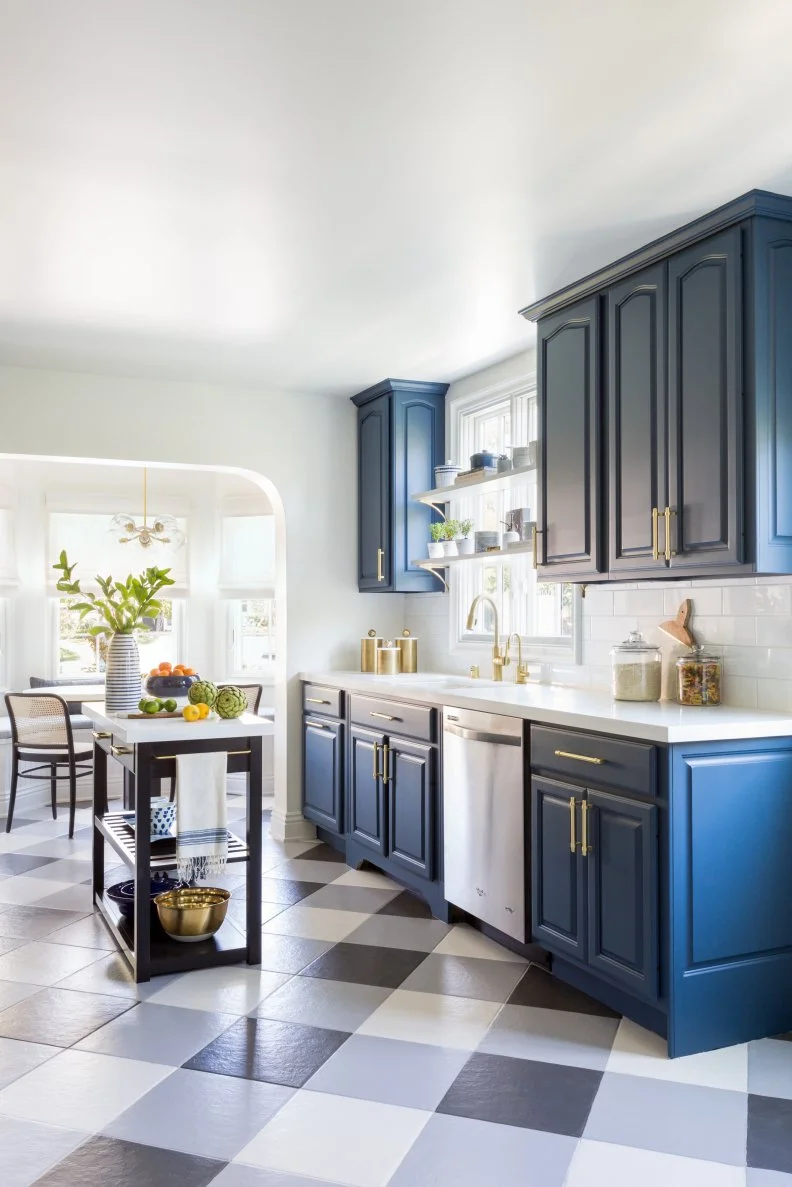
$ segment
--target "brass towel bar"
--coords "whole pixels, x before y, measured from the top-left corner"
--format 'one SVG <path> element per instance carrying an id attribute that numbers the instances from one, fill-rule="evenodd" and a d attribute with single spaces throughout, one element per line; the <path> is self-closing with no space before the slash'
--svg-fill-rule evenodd
<path id="1" fill-rule="evenodd" d="M 234 756 L 247 755 L 251 754 L 251 749 L 245 749 L 243 750 L 239 750 L 224 752 L 229 756 Z M 180 756 L 177 755 L 157 755 L 153 757 L 158 761 L 173 760 Z"/>

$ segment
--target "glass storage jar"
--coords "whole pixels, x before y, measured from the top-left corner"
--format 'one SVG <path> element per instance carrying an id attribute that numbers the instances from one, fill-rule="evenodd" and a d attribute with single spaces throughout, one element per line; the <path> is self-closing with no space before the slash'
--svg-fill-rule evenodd
<path id="1" fill-rule="evenodd" d="M 676 662 L 677 676 L 677 698 L 680 705 L 693 706 L 716 705 L 721 704 L 721 660 L 716 656 L 705 654 L 701 646 L 695 646 L 688 655 L 680 657 Z"/>
<path id="2" fill-rule="evenodd" d="M 660 700 L 662 685 L 662 657 L 660 649 L 646 640 L 639 631 L 632 631 L 626 640 L 611 649 L 612 671 L 612 695 L 615 700 L 652 702 Z"/>

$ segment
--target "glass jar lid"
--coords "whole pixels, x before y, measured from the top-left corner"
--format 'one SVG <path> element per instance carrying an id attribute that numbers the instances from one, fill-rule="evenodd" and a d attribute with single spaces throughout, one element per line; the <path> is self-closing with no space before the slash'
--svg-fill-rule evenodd
<path id="1" fill-rule="evenodd" d="M 678 658 L 676 662 L 677 666 L 679 666 L 692 661 L 696 662 L 719 663 L 720 657 L 710 653 L 705 652 L 704 647 L 699 644 L 694 644 L 686 654 Z"/>
<path id="2" fill-rule="evenodd" d="M 659 649 L 656 645 L 649 642 L 638 629 L 630 632 L 626 639 L 612 648 L 611 653 L 614 656 L 622 654 L 659 653 Z"/>

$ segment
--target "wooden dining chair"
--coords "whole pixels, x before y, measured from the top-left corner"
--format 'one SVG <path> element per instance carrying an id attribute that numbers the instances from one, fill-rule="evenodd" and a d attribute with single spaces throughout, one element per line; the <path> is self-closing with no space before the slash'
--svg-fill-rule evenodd
<path id="1" fill-rule="evenodd" d="M 92 774 L 93 747 L 83 750 L 76 750 L 68 707 L 64 699 L 54 694 L 33 695 L 8 693 L 4 697 L 12 732 L 12 762 L 10 795 L 6 826 L 6 833 L 11 830 L 19 778 L 50 779 L 52 817 L 57 820 L 57 785 L 59 780 L 69 780 L 69 837 L 73 838 L 75 817 L 77 779 Z M 20 771 L 20 764 L 32 763 L 36 764 Z M 57 773 L 64 767 L 68 769 L 62 774 Z"/>

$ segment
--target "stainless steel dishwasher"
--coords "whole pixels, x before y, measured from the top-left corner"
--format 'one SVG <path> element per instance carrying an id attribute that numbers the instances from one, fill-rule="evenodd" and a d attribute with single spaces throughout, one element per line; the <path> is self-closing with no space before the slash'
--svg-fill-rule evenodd
<path id="1" fill-rule="evenodd" d="M 463 709 L 443 708 L 443 772 L 444 882 L 446 900 L 522 943 L 526 941 L 525 823 L 524 810 L 523 720 Z"/>

